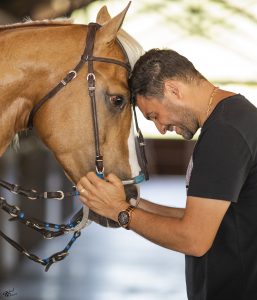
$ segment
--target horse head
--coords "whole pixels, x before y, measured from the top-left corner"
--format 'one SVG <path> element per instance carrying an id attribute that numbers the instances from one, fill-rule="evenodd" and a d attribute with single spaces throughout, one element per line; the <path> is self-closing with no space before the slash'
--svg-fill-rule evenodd
<path id="1" fill-rule="evenodd" d="M 92 100 L 88 94 L 89 84 L 89 61 L 85 63 L 74 80 L 40 108 L 34 116 L 34 126 L 43 142 L 49 147 L 63 168 L 68 177 L 76 184 L 79 179 L 89 171 L 95 170 L 96 134 L 99 143 L 99 147 L 104 159 L 104 170 L 105 174 L 112 172 L 124 180 L 137 176 L 141 172 L 137 159 L 131 105 L 128 83 L 129 71 L 124 66 L 128 59 L 131 67 L 142 53 L 142 49 L 136 41 L 121 29 L 122 24 L 129 6 L 129 4 L 122 12 L 112 19 L 105 6 L 100 10 L 97 17 L 97 23 L 102 26 L 96 31 L 93 43 L 93 57 L 102 58 L 102 60 L 94 60 L 90 62 L 93 66 L 93 79 L 95 87 L 94 93 L 96 113 L 92 115 Z M 64 30 L 57 30 L 59 43 L 65 42 L 68 47 L 59 53 L 63 58 L 58 70 L 62 69 L 62 76 L 74 67 L 74 62 L 80 58 L 85 38 L 88 34 L 89 26 L 72 25 Z M 139 192 L 135 185 L 129 185 L 125 187 L 128 201 L 131 197 L 137 198 Z M 57 39 L 54 30 L 50 32 L 45 32 Z M 94 127 L 94 122 L 97 122 L 97 133 Z M 112 63 L 112 61 L 121 62 L 122 64 Z"/>

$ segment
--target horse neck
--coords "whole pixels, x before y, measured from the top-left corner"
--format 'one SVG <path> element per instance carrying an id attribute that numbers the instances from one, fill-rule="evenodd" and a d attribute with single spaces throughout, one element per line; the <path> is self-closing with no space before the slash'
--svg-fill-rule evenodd
<path id="1" fill-rule="evenodd" d="M 0 145 L 0 156 L 4 152 L 16 133 L 27 128 L 28 117 L 30 112 L 34 105 L 58 83 L 65 75 L 79 60 L 85 44 L 85 26 L 72 25 L 48 26 L 36 26 L 22 27 L 0 31 L 0 52 L 3 59 L 0 62 L 0 67 L 1 71 L 0 76 L 0 104 L 1 108 L 0 115 L 0 130 L 1 134 Z"/>

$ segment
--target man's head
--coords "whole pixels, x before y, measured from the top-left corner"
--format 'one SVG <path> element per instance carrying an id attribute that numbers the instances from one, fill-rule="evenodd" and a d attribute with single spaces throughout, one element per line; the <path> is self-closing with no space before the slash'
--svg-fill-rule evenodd
<path id="1" fill-rule="evenodd" d="M 147 119 L 153 120 L 157 128 L 163 134 L 168 130 L 173 130 L 173 128 L 186 139 L 191 139 L 196 131 L 200 126 L 195 114 L 191 110 L 190 105 L 194 105 L 190 101 L 191 87 L 197 85 L 206 80 L 195 68 L 191 62 L 183 56 L 172 50 L 165 50 L 153 49 L 142 55 L 135 65 L 130 80 L 130 87 L 132 96 L 136 101 L 136 103 Z"/>

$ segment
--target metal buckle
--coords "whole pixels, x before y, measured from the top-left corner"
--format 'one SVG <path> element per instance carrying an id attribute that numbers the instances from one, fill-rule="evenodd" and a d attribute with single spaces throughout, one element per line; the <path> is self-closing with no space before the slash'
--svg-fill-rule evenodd
<path id="1" fill-rule="evenodd" d="M 56 191 L 62 195 L 59 197 L 52 198 L 58 200 L 63 200 L 64 198 L 64 192 L 59 190 L 60 191 Z"/>
<path id="2" fill-rule="evenodd" d="M 45 239 L 49 240 L 54 238 L 54 236 L 53 236 L 51 231 L 47 231 L 49 232 L 44 232 L 43 235 L 44 239 Z"/>
<path id="3" fill-rule="evenodd" d="M 9 190 L 12 192 L 10 193 L 17 194 L 18 194 L 20 187 L 19 185 L 15 184 L 12 185 L 14 186 L 13 189 Z"/>
<path id="4" fill-rule="evenodd" d="M 28 196 L 28 199 L 32 200 L 36 200 L 38 198 L 36 197 Z M 33 189 L 30 191 L 32 192 L 36 194 L 37 194 L 37 191 Z"/>
<path id="5" fill-rule="evenodd" d="M 11 216 L 16 218 L 17 217 L 19 212 L 20 212 L 20 208 L 16 206 L 13 206 L 12 210 L 15 209 L 16 211 L 16 213 L 12 212 L 12 211 L 8 213 L 11 215 Z"/>
<path id="6" fill-rule="evenodd" d="M 71 70 L 71 72 L 70 70 L 68 74 L 73 74 L 73 76 L 71 80 L 75 79 L 77 76 L 77 72 L 75 70 Z"/>
<path id="7" fill-rule="evenodd" d="M 96 175 L 101 178 L 103 179 L 104 177 L 104 166 L 102 170 L 103 171 L 99 171 L 97 166 L 95 167 L 96 169 Z"/>
<path id="8" fill-rule="evenodd" d="M 88 81 L 90 76 L 92 76 L 94 81 L 96 78 L 94 73 L 88 73 L 87 76 L 87 81 Z"/>
<path id="9" fill-rule="evenodd" d="M 61 83 L 65 86 L 66 86 L 68 82 L 69 82 L 76 78 L 77 76 L 77 72 L 74 70 L 72 70 L 67 73 L 69 74 L 73 74 L 73 76 L 70 80 L 69 79 L 67 83 L 63 78 L 63 80 L 61 80 Z"/>
<path id="10" fill-rule="evenodd" d="M 36 223 L 33 223 L 33 226 L 38 229 L 43 229 L 44 227 Z"/>

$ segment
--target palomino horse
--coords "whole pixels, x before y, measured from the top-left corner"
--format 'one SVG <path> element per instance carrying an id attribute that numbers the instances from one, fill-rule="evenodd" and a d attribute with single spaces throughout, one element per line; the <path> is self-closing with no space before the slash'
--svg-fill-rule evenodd
<path id="1" fill-rule="evenodd" d="M 136 41 L 120 28 L 129 6 L 114 18 L 110 17 L 105 6 L 99 11 L 96 22 L 101 25 L 94 24 L 87 26 L 73 24 L 67 21 L 37 21 L 0 27 L 0 51 L 1 55 L 0 66 L 1 71 L 0 78 L 1 111 L 0 124 L 0 156 L 4 153 L 7 147 L 17 133 L 33 126 L 41 140 L 51 150 L 69 178 L 75 185 L 85 173 L 91 170 L 95 170 L 99 176 L 103 177 L 103 171 L 116 173 L 123 181 L 126 186 L 127 199 L 138 197 L 135 184 L 143 180 L 136 154 L 132 114 L 128 84 L 128 78 L 130 69 L 142 53 L 142 49 Z M 40 232 L 46 237 L 54 237 L 68 231 L 75 232 L 73 238 L 63 251 L 57 253 L 46 259 L 41 259 L 34 255 L 0 232 L 5 239 L 31 259 L 49 268 L 52 263 L 64 259 L 71 245 L 79 235 L 81 230 L 87 223 L 87 217 L 105 226 L 117 227 L 114 222 L 98 216 L 84 208 L 81 215 L 75 217 L 73 222 L 70 226 L 45 223 L 32 219 L 25 218 L 24 214 L 16 207 L 7 204 L 4 198 L 0 198 L 0 207 L 6 211 L 19 221 Z M 28 191 L 1 181 L 1 185 L 12 191 L 25 195 L 29 198 L 39 198 L 38 194 L 34 190 Z M 48 198 L 46 191 L 43 197 Z"/>

